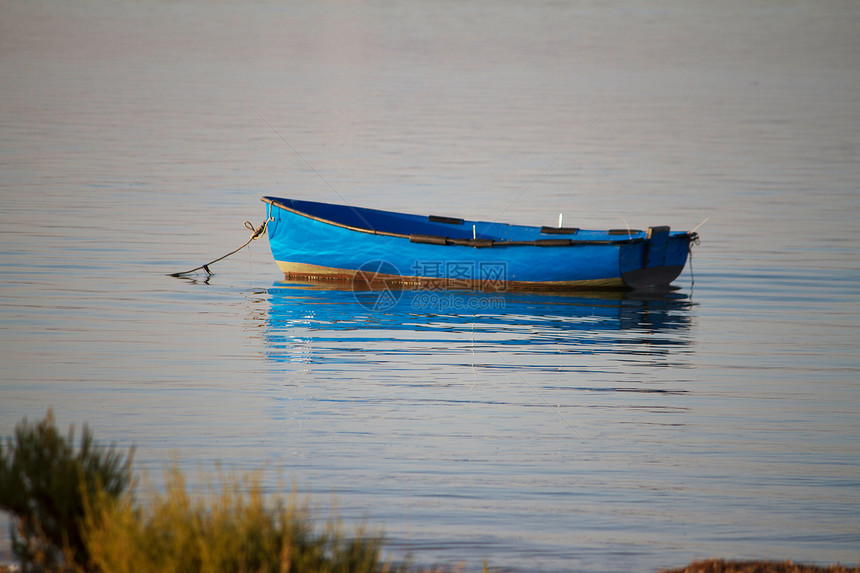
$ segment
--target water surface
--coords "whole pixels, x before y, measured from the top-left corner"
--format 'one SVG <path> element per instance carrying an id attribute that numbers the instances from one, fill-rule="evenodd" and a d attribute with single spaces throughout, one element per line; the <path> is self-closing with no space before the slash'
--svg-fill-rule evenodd
<path id="1" fill-rule="evenodd" d="M 286 475 L 352 522 L 364 519 L 386 530 L 391 557 L 412 553 L 417 563 L 483 563 L 513 571 L 652 571 L 709 556 L 860 562 L 860 361 L 858 353 L 860 254 L 860 122 L 859 7 L 852 2 L 591 3 L 518 2 L 278 3 L 10 0 L 0 6 L 0 431 L 6 436 L 21 418 L 38 419 L 52 406 L 60 425 L 88 422 L 99 439 L 137 446 L 137 467 L 156 475 L 175 452 L 191 472 L 219 461 L 239 469 L 270 468 L 269 485 Z M 349 290 L 282 282 L 263 238 L 214 268 L 216 275 L 186 280 L 167 277 L 228 252 L 248 239 L 242 221 L 263 222 L 263 194 L 514 223 L 580 226 L 691 229 L 699 225 L 703 240 L 671 297 L 448 293 L 438 300 L 407 291 L 391 310 L 373 311 Z"/>

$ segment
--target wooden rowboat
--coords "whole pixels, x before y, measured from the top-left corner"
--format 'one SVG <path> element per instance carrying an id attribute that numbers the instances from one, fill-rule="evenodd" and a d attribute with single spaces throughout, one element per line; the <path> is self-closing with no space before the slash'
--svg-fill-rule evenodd
<path id="1" fill-rule="evenodd" d="M 436 289 L 463 288 L 490 290 L 527 289 L 549 290 L 602 289 L 666 289 L 681 273 L 686 263 L 691 243 L 698 239 L 696 232 L 673 232 L 666 226 L 649 227 L 646 231 L 625 229 L 591 230 L 568 227 L 536 227 L 436 216 L 423 216 L 351 206 L 273 197 L 262 197 L 267 206 L 268 235 L 273 257 L 287 279 L 318 281 L 333 280 L 361 282 L 371 286 L 379 280 L 387 287 L 419 285 Z"/>

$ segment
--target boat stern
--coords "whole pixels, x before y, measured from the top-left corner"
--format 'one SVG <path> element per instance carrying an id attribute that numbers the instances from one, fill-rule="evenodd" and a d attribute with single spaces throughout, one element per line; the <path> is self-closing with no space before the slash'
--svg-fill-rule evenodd
<path id="1" fill-rule="evenodd" d="M 621 276 L 626 286 L 636 290 L 660 290 L 670 288 L 670 284 L 681 274 L 686 263 L 690 247 L 690 243 L 696 239 L 696 233 L 677 232 L 673 234 L 668 226 L 658 226 L 647 229 L 646 240 L 622 245 L 620 257 Z"/>

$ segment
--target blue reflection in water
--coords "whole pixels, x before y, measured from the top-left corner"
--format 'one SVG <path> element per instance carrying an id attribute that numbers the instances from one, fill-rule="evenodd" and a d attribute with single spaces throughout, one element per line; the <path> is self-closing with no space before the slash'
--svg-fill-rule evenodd
<path id="1" fill-rule="evenodd" d="M 274 361 L 325 362 L 352 361 L 342 344 L 354 343 L 353 351 L 371 350 L 377 353 L 449 353 L 452 348 L 440 346 L 457 339 L 452 334 L 469 333 L 472 347 L 480 347 L 485 351 L 510 353 L 527 349 L 529 354 L 552 352 L 647 354 L 664 354 L 672 348 L 689 344 L 690 310 L 694 305 L 684 293 L 647 294 L 632 293 L 552 293 L 397 290 L 354 292 L 351 288 L 277 282 L 268 290 L 269 302 L 265 333 L 268 357 Z M 336 340 L 341 345 L 340 352 L 332 352 L 329 344 Z M 383 348 L 372 344 L 381 340 L 387 341 Z M 565 365 L 553 364 L 556 369 Z"/>

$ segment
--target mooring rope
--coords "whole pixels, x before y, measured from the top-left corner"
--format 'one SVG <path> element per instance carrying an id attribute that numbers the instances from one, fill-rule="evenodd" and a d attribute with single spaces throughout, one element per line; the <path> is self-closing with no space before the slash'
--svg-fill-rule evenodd
<path id="1" fill-rule="evenodd" d="M 268 223 L 275 219 L 270 216 L 256 230 L 250 221 L 244 221 L 244 227 L 253 232 L 250 238 L 242 245 L 236 249 L 218 258 L 207 263 L 187 271 L 169 274 L 169 276 L 176 277 L 180 277 L 194 273 L 203 269 L 209 275 L 213 274 L 209 268 L 209 266 L 226 258 L 238 252 L 247 246 L 253 241 L 263 235 L 266 230 Z"/>
<path id="2" fill-rule="evenodd" d="M 690 234 L 690 241 L 688 242 L 688 246 L 689 264 L 691 280 L 691 296 L 692 294 L 692 290 L 695 284 L 694 272 L 693 267 L 693 245 L 700 245 L 700 238 L 698 234 L 694 230 Z"/>

